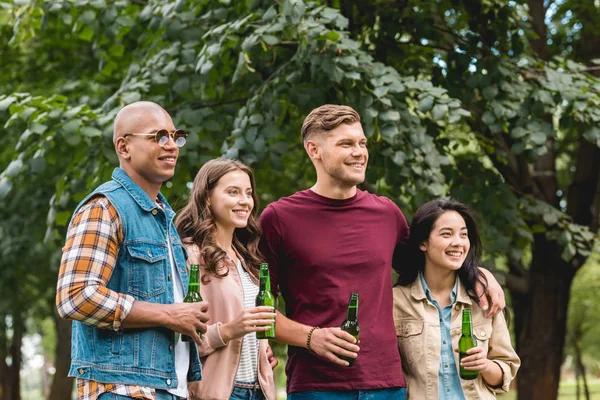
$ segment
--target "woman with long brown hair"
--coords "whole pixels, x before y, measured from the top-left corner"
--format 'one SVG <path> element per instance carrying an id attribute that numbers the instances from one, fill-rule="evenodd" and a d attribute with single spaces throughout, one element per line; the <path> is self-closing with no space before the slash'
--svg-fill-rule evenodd
<path id="1" fill-rule="evenodd" d="M 176 218 L 176 226 L 188 252 L 188 265 L 199 263 L 201 294 L 210 303 L 208 330 L 199 349 L 203 370 L 203 380 L 189 385 L 190 399 L 262 399 L 275 400 L 276 394 L 272 370 L 277 364 L 266 340 L 258 340 L 255 333 L 268 330 L 275 317 L 272 307 L 255 307 L 254 302 L 258 289 L 259 266 L 261 259 L 258 249 L 260 230 L 257 221 L 258 202 L 253 174 L 250 168 L 238 160 L 218 158 L 203 165 L 195 178 L 188 203 Z"/>

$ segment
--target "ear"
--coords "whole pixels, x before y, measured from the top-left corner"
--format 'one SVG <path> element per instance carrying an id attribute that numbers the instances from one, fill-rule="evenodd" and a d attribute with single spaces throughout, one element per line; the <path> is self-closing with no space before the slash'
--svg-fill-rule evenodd
<path id="1" fill-rule="evenodd" d="M 128 142 L 123 137 L 119 137 L 116 142 L 115 147 L 117 154 L 119 158 L 127 160 L 131 158 L 131 156 L 129 150 Z"/>
<path id="2" fill-rule="evenodd" d="M 427 250 L 427 241 L 422 242 L 419 246 L 419 249 L 424 252 L 428 251 Z"/>
<path id="3" fill-rule="evenodd" d="M 320 147 L 318 143 L 313 140 L 308 140 L 305 145 L 305 149 L 311 159 L 314 160 L 320 159 Z"/>

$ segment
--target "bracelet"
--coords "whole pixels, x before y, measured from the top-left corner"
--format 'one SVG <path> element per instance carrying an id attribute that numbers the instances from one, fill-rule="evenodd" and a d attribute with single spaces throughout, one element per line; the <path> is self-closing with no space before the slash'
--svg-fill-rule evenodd
<path id="1" fill-rule="evenodd" d="M 307 337 L 307 341 L 306 346 L 309 351 L 313 351 L 310 346 L 311 338 L 314 331 L 314 330 L 319 329 L 321 328 L 317 326 L 315 326 L 310 329 L 310 330 Z"/>

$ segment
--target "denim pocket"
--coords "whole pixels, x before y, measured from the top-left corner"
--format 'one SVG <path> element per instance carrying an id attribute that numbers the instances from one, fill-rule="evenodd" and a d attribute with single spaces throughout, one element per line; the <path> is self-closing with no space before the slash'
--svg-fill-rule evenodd
<path id="1" fill-rule="evenodd" d="M 148 243 L 137 243 L 125 246 L 129 255 L 128 260 L 129 264 L 127 270 L 128 293 L 137 298 L 145 300 L 159 295 L 165 292 L 166 288 L 166 281 L 165 276 L 168 263 L 168 248 Z"/>

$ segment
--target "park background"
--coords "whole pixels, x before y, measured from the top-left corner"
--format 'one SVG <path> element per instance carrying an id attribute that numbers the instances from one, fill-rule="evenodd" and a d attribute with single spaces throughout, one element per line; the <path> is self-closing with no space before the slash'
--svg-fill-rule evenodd
<path id="1" fill-rule="evenodd" d="M 427 200 L 450 195 L 475 209 L 484 234 L 485 264 L 505 287 L 512 317 L 511 331 L 522 362 L 512 399 L 600 398 L 600 262 L 598 238 L 600 186 L 600 0 L 176 0 L 15 0 L 0 2 L 0 121 L 2 128 L 0 166 L 0 400 L 71 398 L 73 381 L 65 377 L 69 366 L 70 323 L 57 317 L 54 302 L 56 278 L 67 225 L 75 205 L 98 184 L 108 179 L 117 162 L 112 143 L 112 120 L 120 107 L 137 100 L 153 100 L 167 108 L 178 127 L 191 133 L 181 152 L 175 177 L 164 185 L 163 192 L 177 211 L 185 204 L 192 179 L 204 161 L 217 156 L 237 157 L 251 165 L 256 173 L 261 206 L 313 184 L 316 176 L 300 142 L 300 124 L 310 110 L 325 103 L 349 104 L 359 111 L 369 143 L 370 161 L 363 189 L 387 196 L 399 205 L 409 220 L 418 206 Z M 278 374 L 283 374 L 285 347 L 275 346 L 281 361 Z"/>

